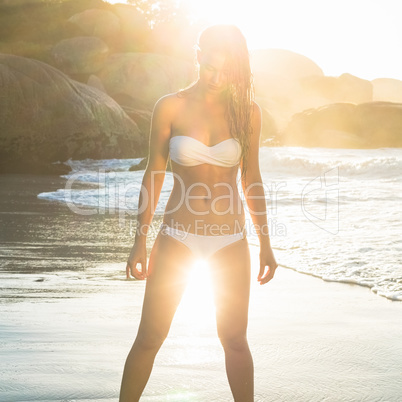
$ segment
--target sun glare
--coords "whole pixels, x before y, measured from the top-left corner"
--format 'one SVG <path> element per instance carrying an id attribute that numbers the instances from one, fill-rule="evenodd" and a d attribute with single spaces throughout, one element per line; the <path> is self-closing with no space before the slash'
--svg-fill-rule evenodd
<path id="1" fill-rule="evenodd" d="M 197 260 L 192 268 L 184 295 L 176 313 L 177 318 L 186 322 L 186 327 L 195 333 L 201 332 L 205 329 L 215 325 L 215 308 L 213 298 L 213 292 L 208 262 L 204 260 Z"/>
<path id="2" fill-rule="evenodd" d="M 252 12 L 250 13 L 253 9 L 257 11 L 256 7 L 250 9 L 250 5 L 245 2 L 234 2 L 230 0 L 224 0 L 220 1 L 212 0 L 205 0 L 201 1 L 197 0 L 182 0 L 182 3 L 188 11 L 189 15 L 196 19 L 203 21 L 208 24 L 233 24 L 239 27 L 246 36 L 249 48 L 268 47 L 264 45 L 265 39 L 261 33 L 261 26 L 256 20 L 258 17 L 258 13 Z M 264 9 L 264 4 L 258 7 Z M 254 15 L 254 17 L 250 17 L 250 15 Z"/>
<path id="3" fill-rule="evenodd" d="M 311 59 L 321 67 L 326 75 L 338 75 L 347 72 L 366 79 L 385 77 L 401 79 L 400 69 L 401 65 L 400 59 L 394 56 L 400 47 L 400 25 L 397 19 L 401 6 L 397 0 L 390 0 L 387 4 L 383 2 L 368 2 L 364 0 L 330 0 L 326 1 L 318 0 L 286 0 L 273 2 L 254 0 L 234 2 L 230 0 L 181 0 L 193 17 L 210 24 L 224 23 L 237 25 L 245 36 L 250 50 L 270 48 L 286 49 L 303 55 Z M 360 18 L 363 12 L 366 18 Z M 387 64 L 386 60 L 394 60 Z"/>
<path id="4" fill-rule="evenodd" d="M 307 0 L 303 1 L 297 0 L 269 1 L 252 0 L 235 2 L 231 0 L 177 0 L 190 20 L 200 22 L 205 25 L 214 24 L 233 24 L 238 26 L 245 36 L 250 50 L 271 48 L 286 49 L 306 56 L 319 65 L 326 75 L 339 75 L 346 72 L 368 80 L 384 77 L 402 79 L 401 58 L 397 56 L 400 47 L 401 27 L 398 18 L 402 7 L 399 0 L 389 0 L 385 2 L 361 0 Z M 111 3 L 120 3 L 126 0 L 107 0 Z"/>

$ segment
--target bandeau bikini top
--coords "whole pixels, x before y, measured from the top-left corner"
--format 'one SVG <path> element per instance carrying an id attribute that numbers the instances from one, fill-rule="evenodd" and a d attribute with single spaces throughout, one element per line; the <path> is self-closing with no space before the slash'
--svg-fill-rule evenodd
<path id="1" fill-rule="evenodd" d="M 225 167 L 231 167 L 236 165 L 239 163 L 241 154 L 241 147 L 239 141 L 233 138 L 228 139 L 212 146 L 208 146 L 196 139 L 188 136 L 172 136 L 169 143 L 170 157 L 176 163 L 186 166 L 194 166 L 206 163 L 207 164 L 215 165 Z"/>

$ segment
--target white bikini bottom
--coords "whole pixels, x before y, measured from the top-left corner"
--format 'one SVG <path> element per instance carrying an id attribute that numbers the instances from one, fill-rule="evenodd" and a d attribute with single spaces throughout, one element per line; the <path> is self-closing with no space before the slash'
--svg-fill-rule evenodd
<path id="1" fill-rule="evenodd" d="M 225 247 L 242 239 L 246 238 L 246 231 L 244 227 L 242 232 L 228 235 L 199 235 L 179 230 L 175 228 L 169 227 L 166 223 L 162 223 L 160 232 L 164 235 L 168 235 L 179 241 L 186 246 L 193 254 L 197 258 L 207 259 L 218 251 Z"/>

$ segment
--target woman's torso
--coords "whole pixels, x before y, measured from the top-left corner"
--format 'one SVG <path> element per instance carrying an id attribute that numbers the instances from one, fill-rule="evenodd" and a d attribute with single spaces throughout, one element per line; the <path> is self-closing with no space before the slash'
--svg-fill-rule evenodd
<path id="1" fill-rule="evenodd" d="M 164 221 L 167 225 L 184 231 L 201 235 L 226 235 L 240 232 L 244 226 L 245 220 L 243 205 L 239 194 L 236 180 L 239 168 L 238 159 L 234 166 L 220 166 L 210 163 L 202 163 L 190 166 L 172 161 L 172 169 L 174 177 L 174 185 L 165 210 Z M 217 104 L 207 104 L 190 96 L 176 98 L 175 111 L 171 126 L 171 138 L 184 136 L 193 138 L 199 142 L 190 141 L 193 155 L 196 159 L 196 152 L 198 148 L 209 155 L 217 153 L 219 157 L 233 157 L 234 146 L 228 123 L 226 119 L 224 106 Z M 179 142 L 187 139 L 177 138 L 173 141 Z M 218 156 L 215 163 L 220 163 Z M 211 147 L 206 150 L 205 146 Z"/>

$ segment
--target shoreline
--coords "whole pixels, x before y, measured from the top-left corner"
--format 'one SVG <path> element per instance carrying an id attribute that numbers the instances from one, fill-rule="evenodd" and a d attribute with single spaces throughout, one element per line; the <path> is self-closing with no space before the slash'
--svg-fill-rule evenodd
<path id="1" fill-rule="evenodd" d="M 13 215 L 29 216 L 30 215 L 47 214 L 53 216 L 61 215 L 65 220 L 69 218 L 73 222 L 71 225 L 73 230 L 75 224 L 93 220 L 100 221 L 105 220 L 109 224 L 116 225 L 117 220 L 120 227 L 115 230 L 123 230 L 123 234 L 119 238 L 128 240 L 123 246 L 128 248 L 133 237 L 132 228 L 133 218 L 136 219 L 136 215 L 129 215 L 125 218 L 123 228 L 118 213 L 109 214 L 107 213 L 86 216 L 75 214 L 65 203 L 56 200 L 50 201 L 46 199 L 38 198 L 37 195 L 43 192 L 52 192 L 57 190 L 63 188 L 68 180 L 59 176 L 53 175 L 17 174 L 0 174 L 0 222 L 5 229 L 0 233 L 0 242 L 9 243 L 10 231 L 10 226 L 13 220 Z M 287 269 L 302 275 L 318 278 L 323 282 L 357 286 L 371 290 L 372 286 L 351 280 L 334 280 L 326 278 L 312 272 L 300 271 L 293 267 L 282 264 L 279 264 L 281 268 Z M 152 231 L 147 242 L 148 250 L 152 247 L 153 241 L 156 236 L 163 217 L 154 215 L 156 216 L 150 226 L 158 228 L 157 231 Z M 75 189 L 92 189 L 95 185 L 91 183 L 82 183 L 78 182 Z M 392 302 L 400 302 L 401 300 L 389 298 L 385 295 L 371 291 L 377 297 L 384 298 Z M 255 247 L 254 243 L 250 243 L 250 247 Z M 112 243 L 110 247 L 116 246 Z M 121 251 L 121 243 L 119 249 Z"/>
<path id="2" fill-rule="evenodd" d="M 77 212 L 81 209 L 81 205 L 77 203 L 77 208 L 73 211 L 68 208 L 66 204 L 56 199 L 52 200 L 36 197 L 40 193 L 50 193 L 64 188 L 68 180 L 59 176 L 44 176 L 17 174 L 18 175 L 9 174 L 0 176 L 6 181 L 6 186 L 10 184 L 16 177 L 19 182 L 17 189 L 23 184 L 25 190 L 34 186 L 35 188 L 31 193 L 23 192 L 27 198 L 31 195 L 33 198 L 29 204 L 29 208 L 40 203 L 44 210 L 56 208 L 63 212 Z M 325 282 L 333 282 L 351 284 L 371 289 L 373 293 L 378 296 L 383 297 L 395 302 L 402 301 L 399 295 L 394 294 L 391 292 L 386 292 L 376 289 L 376 285 L 363 281 L 359 281 L 359 278 L 349 278 L 331 279 L 330 277 L 299 269 L 289 265 L 281 264 L 282 267 L 292 270 L 298 273 L 319 278 Z M 95 215 L 107 216 L 109 221 L 114 224 L 115 216 L 119 216 L 119 228 L 123 230 L 125 226 L 129 225 L 130 238 L 132 236 L 133 228 L 135 225 L 136 215 L 132 215 L 131 211 L 125 210 L 121 213 L 113 206 L 111 209 L 104 206 L 97 208 Z M 148 233 L 148 250 L 149 252 L 159 231 L 163 216 L 155 214 L 153 221 L 149 226 L 150 229 Z M 250 219 L 248 219 L 243 227 L 236 222 L 236 232 L 240 232 L 245 226 L 249 236 L 250 244 L 256 244 L 256 231 Z M 87 182 L 81 182 L 77 181 L 74 186 L 74 190 L 91 190 L 98 188 L 98 184 Z M 272 221 L 276 221 L 275 217 L 268 219 L 269 234 L 273 232 Z M 92 210 L 97 207 L 83 205 L 82 212 L 88 210 L 92 217 Z M 30 181 L 27 187 L 25 182 L 26 177 L 34 178 L 34 184 Z M 214 234 L 226 234 L 227 231 L 220 228 Z M 185 230 L 184 225 L 179 224 L 173 225 L 172 223 L 171 227 L 180 227 L 180 230 Z M 274 249 L 278 254 L 284 250 L 274 245 Z M 1 199 L 6 199 L 3 194 L 1 189 L 0 194 Z M 12 204 L 18 208 L 20 204 Z M 8 192 L 6 198 L 12 195 Z M 26 202 L 23 207 L 28 207 Z M 4 207 L 0 202 L 0 208 Z M 7 212 L 13 213 L 13 209 Z M 25 211 L 22 213 L 29 213 Z"/>
<path id="3" fill-rule="evenodd" d="M 1 233 L 0 238 L 0 242 L 8 243 L 10 234 L 9 230 L 13 215 L 30 216 L 28 215 L 48 214 L 53 216 L 62 215 L 63 219 L 72 218 L 72 229 L 75 224 L 86 221 L 95 220 L 93 215 L 88 216 L 75 214 L 65 203 L 56 200 L 50 201 L 46 199 L 38 198 L 37 195 L 43 192 L 53 192 L 64 187 L 68 180 L 60 176 L 52 175 L 18 174 L 0 174 L 0 218 L 0 222 L 5 229 Z M 120 227 L 114 230 L 124 230 L 124 234 L 118 237 L 121 239 L 128 239 L 124 246 L 128 248 L 132 239 L 132 228 L 133 218 L 136 219 L 135 215 L 129 215 L 125 218 L 123 228 L 119 219 L 119 214 L 115 213 L 112 214 L 104 213 L 95 217 L 96 221 L 106 220 L 109 225 L 111 223 L 116 226 L 117 220 Z M 384 298 L 392 302 L 400 302 L 401 300 L 390 298 L 382 294 L 371 291 L 372 286 L 364 284 L 351 280 L 332 280 L 310 272 L 300 271 L 293 267 L 282 264 L 280 264 L 280 268 L 288 269 L 302 275 L 318 278 L 323 282 L 357 286 L 368 289 L 377 297 Z M 150 226 L 158 228 L 157 231 L 152 231 L 147 242 L 148 251 L 152 247 L 153 241 L 156 236 L 163 217 L 154 215 L 156 216 Z M 95 185 L 91 183 L 77 183 L 74 189 L 92 189 Z M 254 243 L 250 243 L 250 247 L 255 247 Z M 109 246 L 113 247 L 114 243 Z"/>

